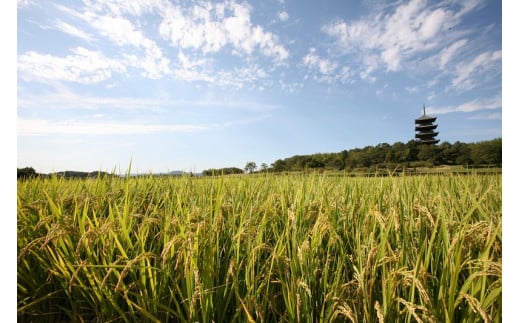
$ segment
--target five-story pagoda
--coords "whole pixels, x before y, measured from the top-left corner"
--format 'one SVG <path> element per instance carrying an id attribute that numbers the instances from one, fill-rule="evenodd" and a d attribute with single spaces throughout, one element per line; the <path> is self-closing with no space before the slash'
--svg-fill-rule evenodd
<path id="1" fill-rule="evenodd" d="M 415 137 L 418 142 L 426 144 L 436 144 L 440 141 L 435 138 L 439 133 L 434 130 L 438 127 L 434 122 L 436 121 L 436 117 L 428 116 L 425 111 L 425 107 L 423 105 L 423 116 L 419 117 L 420 118 L 415 119 L 415 130 L 416 132 Z"/>

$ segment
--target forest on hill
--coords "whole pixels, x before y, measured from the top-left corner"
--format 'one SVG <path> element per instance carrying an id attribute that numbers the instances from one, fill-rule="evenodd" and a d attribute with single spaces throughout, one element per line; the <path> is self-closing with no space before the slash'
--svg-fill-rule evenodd
<path id="1" fill-rule="evenodd" d="M 444 142 L 438 145 L 426 145 L 413 140 L 406 143 L 398 142 L 391 145 L 386 143 L 348 150 L 344 150 L 338 153 L 320 153 L 308 155 L 298 155 L 283 159 L 279 159 L 272 163 L 270 170 L 277 172 L 282 171 L 299 171 L 309 169 L 344 170 L 349 171 L 361 168 L 368 169 L 380 168 L 395 169 L 401 167 L 431 167 L 441 165 L 462 165 L 468 167 L 492 166 L 501 167 L 502 161 L 502 138 L 473 143 L 456 142 L 452 144 L 448 142 Z"/>
<path id="2" fill-rule="evenodd" d="M 369 146 L 333 153 L 318 153 L 306 155 L 297 155 L 283 159 L 278 159 L 270 165 L 262 164 L 259 169 L 255 162 L 248 162 L 244 169 L 233 167 L 203 170 L 202 175 L 220 175 L 261 172 L 326 171 L 369 172 L 386 169 L 392 171 L 421 167 L 433 167 L 443 165 L 460 165 L 466 167 L 502 167 L 502 138 L 497 138 L 492 140 L 470 143 L 463 143 L 458 141 L 454 143 L 444 142 L 438 145 L 426 145 L 412 139 L 406 143 L 398 142 L 391 145 L 387 143 L 382 143 L 375 146 Z"/>

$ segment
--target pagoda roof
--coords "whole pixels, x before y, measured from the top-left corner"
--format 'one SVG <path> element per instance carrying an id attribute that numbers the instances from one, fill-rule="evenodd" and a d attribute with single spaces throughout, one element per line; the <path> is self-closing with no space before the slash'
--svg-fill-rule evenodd
<path id="1" fill-rule="evenodd" d="M 439 134 L 438 132 L 420 132 L 415 135 L 416 138 L 427 138 L 431 137 L 432 138 Z"/>
<path id="2" fill-rule="evenodd" d="M 417 141 L 417 142 L 425 144 L 436 144 L 441 140 L 437 139 L 419 139 L 415 141 Z"/>
<path id="3" fill-rule="evenodd" d="M 429 115 L 424 115 L 420 117 L 414 120 L 418 121 L 435 121 L 436 119 L 436 117 L 428 116 Z"/>
<path id="4" fill-rule="evenodd" d="M 421 125 L 416 125 L 415 130 L 417 131 L 421 131 L 432 130 L 437 128 L 437 125 L 435 124 L 419 124 Z"/>
<path id="5" fill-rule="evenodd" d="M 420 117 L 416 119 L 415 118 L 415 123 L 419 123 L 434 122 L 436 119 L 436 117 L 430 116 L 426 114 L 425 106 L 423 106 L 423 115 Z"/>

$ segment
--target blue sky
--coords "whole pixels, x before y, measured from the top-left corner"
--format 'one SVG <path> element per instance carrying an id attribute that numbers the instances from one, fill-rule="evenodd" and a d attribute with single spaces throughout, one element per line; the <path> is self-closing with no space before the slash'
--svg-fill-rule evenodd
<path id="1" fill-rule="evenodd" d="M 474 142 L 502 137 L 502 1 L 464 0 L 428 1 L 306 1 L 286 0 L 242 1 L 173 1 L 169 0 L 45 1 L 18 0 L 17 8 L 17 167 L 31 166 L 43 173 L 64 170 L 126 170 L 131 160 L 134 172 L 162 172 L 178 170 L 200 172 L 207 168 L 242 167 L 249 161 L 268 164 L 293 155 L 340 151 L 383 143 L 405 142 L 414 139 L 414 119 L 420 116 L 424 104 L 428 114 L 437 116 L 440 142 Z"/>

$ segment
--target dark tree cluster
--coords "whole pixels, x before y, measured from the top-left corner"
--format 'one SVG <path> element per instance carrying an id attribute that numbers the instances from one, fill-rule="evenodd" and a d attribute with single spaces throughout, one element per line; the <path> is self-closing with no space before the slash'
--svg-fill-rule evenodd
<path id="1" fill-rule="evenodd" d="M 95 178 L 99 177 L 112 176 L 112 174 L 106 172 L 100 171 L 85 172 L 79 171 L 61 171 L 63 172 L 59 172 L 50 174 L 52 177 L 52 175 L 56 175 L 57 177 L 74 178 Z"/>
<path id="2" fill-rule="evenodd" d="M 24 168 L 17 168 L 17 179 L 26 179 L 34 177 L 41 175 L 37 173 L 34 168 L 30 167 L 26 167 Z"/>
<path id="3" fill-rule="evenodd" d="M 395 169 L 401 167 L 414 167 L 444 165 L 463 165 L 468 167 L 489 166 L 501 167 L 502 161 L 502 139 L 498 138 L 493 140 L 471 143 L 456 142 L 452 144 L 448 142 L 444 142 L 438 145 L 432 145 L 422 144 L 414 140 L 405 143 L 399 142 L 392 144 L 382 143 L 375 146 L 369 146 L 342 151 L 338 153 L 322 153 L 307 155 L 298 155 L 283 159 L 276 160 L 268 170 L 275 172 L 313 170 L 334 170 L 375 169 Z"/>
<path id="4" fill-rule="evenodd" d="M 208 169 L 203 171 L 202 174 L 204 176 L 217 176 L 221 175 L 238 174 L 243 174 L 244 172 L 242 169 L 234 167 L 225 167 L 227 168 L 212 169 Z"/>
<path id="5" fill-rule="evenodd" d="M 87 172 L 75 171 L 64 171 L 47 174 L 41 174 L 36 172 L 33 167 L 27 167 L 23 168 L 17 168 L 17 179 L 26 179 L 36 177 L 45 177 L 54 176 L 68 178 L 92 178 L 108 176 L 112 176 L 114 175 L 106 172 L 98 171 Z"/>

